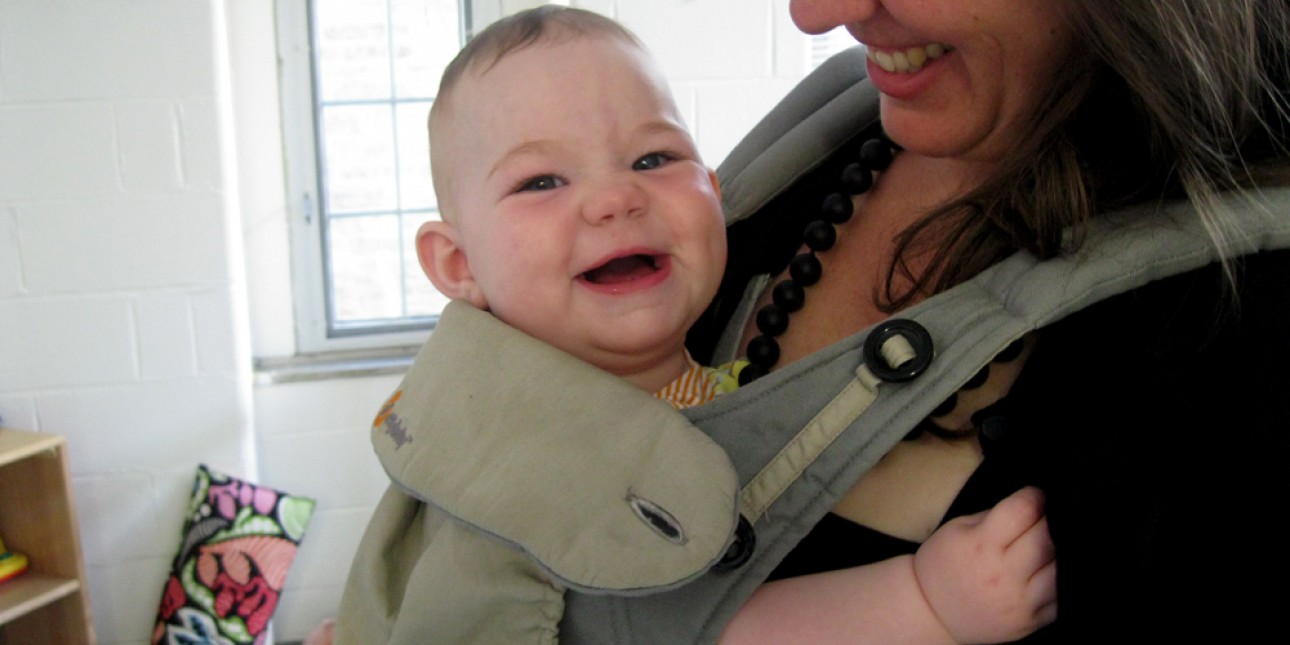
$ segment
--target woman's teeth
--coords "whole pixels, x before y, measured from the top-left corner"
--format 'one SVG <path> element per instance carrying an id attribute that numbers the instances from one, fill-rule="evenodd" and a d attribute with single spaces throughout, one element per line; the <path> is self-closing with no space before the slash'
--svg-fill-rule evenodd
<path id="1" fill-rule="evenodd" d="M 871 47 L 867 49 L 867 56 L 886 72 L 905 73 L 913 73 L 918 71 L 925 65 L 928 60 L 935 60 L 954 49 L 939 43 L 933 43 L 925 46 L 913 47 L 902 50 L 878 50 Z"/>

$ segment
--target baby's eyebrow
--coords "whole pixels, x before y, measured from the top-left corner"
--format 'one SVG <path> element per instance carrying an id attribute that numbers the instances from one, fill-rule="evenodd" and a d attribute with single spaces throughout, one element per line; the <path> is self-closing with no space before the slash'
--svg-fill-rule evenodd
<path id="1" fill-rule="evenodd" d="M 509 163 L 515 158 L 552 152 L 560 147 L 558 142 L 550 140 L 535 140 L 522 143 L 508 150 L 499 158 L 486 175 L 486 179 L 490 178 L 504 166 Z"/>
<path id="2" fill-rule="evenodd" d="M 682 126 L 676 122 L 663 120 L 653 121 L 643 124 L 638 128 L 638 132 L 643 134 L 664 133 L 680 134 L 689 137 L 688 131 Z"/>

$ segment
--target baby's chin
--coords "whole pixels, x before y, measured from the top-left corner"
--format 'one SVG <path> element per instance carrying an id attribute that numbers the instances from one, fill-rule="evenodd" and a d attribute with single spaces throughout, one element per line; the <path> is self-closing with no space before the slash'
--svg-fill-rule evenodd
<path id="1" fill-rule="evenodd" d="M 682 336 L 665 338 L 666 342 L 648 343 L 631 343 L 600 345 L 593 348 L 584 348 L 579 351 L 568 352 L 580 359 L 610 373 L 629 379 L 632 375 L 665 372 L 675 372 L 672 377 L 679 375 L 687 364 Z"/>

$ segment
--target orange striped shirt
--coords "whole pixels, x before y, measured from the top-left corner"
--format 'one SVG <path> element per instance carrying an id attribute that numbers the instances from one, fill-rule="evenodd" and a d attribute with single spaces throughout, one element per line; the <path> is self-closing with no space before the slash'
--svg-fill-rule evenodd
<path id="1" fill-rule="evenodd" d="M 656 392 L 655 396 L 668 402 L 678 409 L 683 409 L 711 401 L 719 395 L 733 391 L 738 387 L 737 373 L 747 361 L 739 361 L 716 368 L 703 366 L 692 359 L 687 352 L 686 359 L 689 365 L 688 369 L 675 380 Z"/>

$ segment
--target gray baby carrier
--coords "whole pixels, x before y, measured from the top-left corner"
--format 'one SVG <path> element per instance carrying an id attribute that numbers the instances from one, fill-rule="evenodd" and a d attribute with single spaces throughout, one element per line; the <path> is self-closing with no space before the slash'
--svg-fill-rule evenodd
<path id="1" fill-rule="evenodd" d="M 737 499 L 727 548 L 674 584 L 609 592 L 570 586 L 559 639 L 572 643 L 671 643 L 715 641 L 738 608 L 796 544 L 892 446 L 1011 342 L 1104 298 L 1214 262 L 1220 255 L 1188 205 L 1152 205 L 1098 218 L 1076 255 L 1041 261 L 1024 252 L 1008 258 L 961 285 L 899 313 L 896 319 L 886 321 L 710 403 L 683 413 L 727 453 L 738 482 Z M 719 170 L 729 224 L 748 217 L 855 136 L 877 122 L 877 93 L 863 77 L 863 55 L 858 47 L 835 57 L 803 82 L 746 137 Z M 1234 240 L 1233 256 L 1290 246 L 1290 221 L 1268 214 L 1290 203 L 1290 191 L 1268 190 L 1254 198 L 1232 197 L 1227 205 L 1245 237 Z M 727 479 L 678 472 L 694 486 L 729 486 Z M 751 309 L 747 297 L 729 327 L 742 329 Z M 749 293 L 759 292 L 764 282 L 751 284 Z"/>

